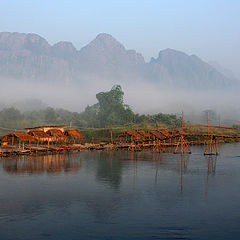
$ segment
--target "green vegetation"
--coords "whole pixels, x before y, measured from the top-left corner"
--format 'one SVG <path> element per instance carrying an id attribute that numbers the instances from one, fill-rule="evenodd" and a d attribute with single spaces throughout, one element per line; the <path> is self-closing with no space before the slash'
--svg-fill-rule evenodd
<path id="1" fill-rule="evenodd" d="M 109 141 L 111 135 L 113 142 L 121 132 L 128 130 L 148 130 L 157 129 L 176 130 L 180 128 L 182 123 L 180 118 L 173 114 L 166 114 L 160 113 L 151 115 L 139 114 L 135 114 L 130 107 L 124 103 L 123 99 L 124 93 L 120 85 L 114 85 L 110 91 L 105 92 L 101 92 L 96 95 L 98 102 L 91 106 L 87 106 L 82 113 L 72 112 L 62 109 L 56 109 L 49 107 L 42 110 L 28 111 L 23 113 L 12 107 L 4 109 L 0 111 L 0 136 L 16 130 L 23 130 L 28 127 L 33 127 L 43 125 L 65 125 L 77 128 L 82 132 L 85 137 L 84 142 L 92 142 Z M 239 125 L 236 125 L 234 130 L 230 129 L 211 129 L 211 133 L 222 135 L 240 135 L 240 129 Z M 185 130 L 200 134 L 207 133 L 207 128 L 200 125 L 193 125 L 185 122 Z M 218 118 L 217 114 L 214 111 L 208 110 L 208 115 L 211 122 L 216 122 Z M 198 137 L 191 137 L 191 140 L 202 140 Z M 203 112 L 204 119 L 207 112 Z"/>
<path id="2" fill-rule="evenodd" d="M 114 85 L 110 91 L 97 93 L 96 97 L 99 102 L 91 106 L 87 106 L 82 113 L 72 112 L 62 109 L 56 109 L 49 107 L 42 110 L 34 111 L 30 111 L 22 113 L 18 110 L 12 107 L 3 109 L 0 113 L 0 132 L 2 135 L 12 131 L 41 125 L 63 125 L 70 126 L 80 129 L 88 136 L 95 136 L 99 135 L 109 137 L 109 129 L 110 129 L 117 133 L 129 129 L 150 129 L 158 127 L 161 128 L 169 128 L 173 129 L 181 125 L 181 119 L 176 117 L 174 114 L 164 114 L 160 113 L 152 115 L 147 115 L 135 114 L 130 107 L 124 103 L 123 99 L 124 93 L 120 85 Z"/>

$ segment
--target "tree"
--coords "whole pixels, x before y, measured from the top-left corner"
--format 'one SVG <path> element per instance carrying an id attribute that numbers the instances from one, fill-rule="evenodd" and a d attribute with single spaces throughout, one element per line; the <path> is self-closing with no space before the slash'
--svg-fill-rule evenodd
<path id="1" fill-rule="evenodd" d="M 126 123 L 132 120 L 134 116 L 134 114 L 131 109 L 128 105 L 124 105 L 123 99 L 124 93 L 120 85 L 114 85 L 110 91 L 106 92 L 101 92 L 96 95 L 97 100 L 98 100 L 99 107 L 99 111 L 97 115 L 101 126 L 112 125 L 117 125 Z"/>
<path id="2" fill-rule="evenodd" d="M 0 113 L 0 117 L 1 121 L 7 122 L 8 121 L 16 121 L 23 120 L 24 116 L 20 113 L 20 111 L 12 107 L 8 108 L 6 108 L 1 111 Z"/>
<path id="3" fill-rule="evenodd" d="M 54 109 L 49 107 L 49 108 L 46 109 L 45 118 L 46 123 L 56 123 L 57 119 L 57 115 Z"/>

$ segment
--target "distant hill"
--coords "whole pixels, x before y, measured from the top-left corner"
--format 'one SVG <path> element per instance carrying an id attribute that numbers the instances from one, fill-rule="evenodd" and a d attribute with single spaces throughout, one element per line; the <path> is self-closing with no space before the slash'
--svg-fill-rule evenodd
<path id="1" fill-rule="evenodd" d="M 228 76 L 221 73 L 218 69 L 203 61 L 198 57 L 194 55 L 190 56 L 182 52 L 171 49 L 167 49 L 159 52 L 158 58 L 152 58 L 150 62 L 146 63 L 142 55 L 134 50 L 127 50 L 125 47 L 109 34 L 101 33 L 92 41 L 86 46 L 78 50 L 69 42 L 61 42 L 57 43 L 52 46 L 43 38 L 36 34 L 15 33 L 3 32 L 0 35 L 0 82 L 9 81 L 39 82 L 56 83 L 75 85 L 83 84 L 87 81 L 102 81 L 102 79 L 108 79 L 117 82 L 121 84 L 121 81 L 144 81 L 151 84 L 155 84 L 170 87 L 200 89 L 225 88 L 233 85 L 234 81 Z"/>
<path id="2" fill-rule="evenodd" d="M 232 71 L 224 67 L 215 61 L 211 61 L 207 62 L 219 72 L 228 78 L 232 80 L 238 81 L 236 77 Z"/>

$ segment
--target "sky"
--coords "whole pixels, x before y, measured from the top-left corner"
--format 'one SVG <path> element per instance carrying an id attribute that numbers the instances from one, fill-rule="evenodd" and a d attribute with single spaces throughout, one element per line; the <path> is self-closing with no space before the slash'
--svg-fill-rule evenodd
<path id="1" fill-rule="evenodd" d="M 43 37 L 51 44 L 61 41 L 71 41 L 77 49 L 80 49 L 91 41 L 100 33 L 104 32 L 110 34 L 123 44 L 128 49 L 134 49 L 138 52 L 142 53 L 146 61 L 149 61 L 151 57 L 157 57 L 159 51 L 167 48 L 171 48 L 185 52 L 188 54 L 195 54 L 206 61 L 215 61 L 232 71 L 240 80 L 240 70 L 239 66 L 240 50 L 240 1 L 238 0 L 164 0 L 117 0 L 113 1 L 101 0 L 90 0 L 86 1 L 76 0 L 43 0 L 39 1 L 29 0 L 0 0 L 0 32 L 6 31 L 13 32 L 36 33 Z"/>

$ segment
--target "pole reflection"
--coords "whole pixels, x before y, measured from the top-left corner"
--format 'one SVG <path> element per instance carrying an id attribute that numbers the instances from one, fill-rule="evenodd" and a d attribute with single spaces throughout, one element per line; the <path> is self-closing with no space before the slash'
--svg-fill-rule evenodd
<path id="1" fill-rule="evenodd" d="M 205 195 L 208 195 L 209 177 L 211 176 L 215 176 L 216 172 L 217 156 L 218 155 L 208 155 L 210 156 L 205 156 L 205 157 L 207 164 L 207 175 L 206 180 Z"/>

